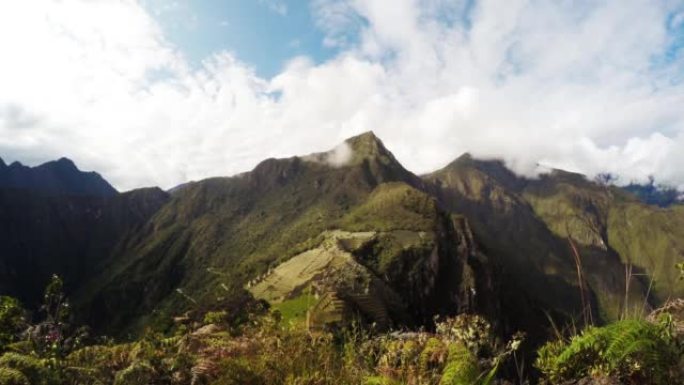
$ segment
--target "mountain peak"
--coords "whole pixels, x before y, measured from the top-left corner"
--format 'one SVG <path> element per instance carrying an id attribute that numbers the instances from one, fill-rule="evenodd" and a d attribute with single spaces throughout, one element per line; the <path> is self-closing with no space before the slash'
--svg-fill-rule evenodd
<path id="1" fill-rule="evenodd" d="M 62 157 L 54 161 L 49 161 L 37 167 L 42 168 L 46 168 L 57 169 L 70 172 L 74 171 L 78 172 L 80 171 L 72 160 L 66 157 Z"/>
<path id="2" fill-rule="evenodd" d="M 372 131 L 368 131 L 359 135 L 348 138 L 330 151 L 319 153 L 315 153 L 301 158 L 307 161 L 312 161 L 326 163 L 336 167 L 359 164 L 368 159 L 374 159 L 386 164 L 393 163 L 397 163 L 393 155 L 386 148 L 380 139 L 372 132 Z"/>
<path id="3" fill-rule="evenodd" d="M 454 160 L 450 165 L 454 165 L 462 163 L 469 163 L 474 161 L 475 159 L 470 152 L 465 152 Z"/>
<path id="4" fill-rule="evenodd" d="M 370 130 L 359 135 L 348 138 L 330 151 L 308 155 L 300 158 L 305 161 L 325 164 L 335 168 L 344 167 L 363 168 L 365 177 L 373 179 L 375 183 L 386 181 L 403 181 L 414 186 L 422 184 L 422 180 L 404 168 L 378 137 Z"/>
<path id="5" fill-rule="evenodd" d="M 375 134 L 371 129 L 360 134 L 351 137 L 346 140 L 348 141 L 357 140 L 370 141 L 368 142 L 373 141 L 377 142 L 381 140 Z"/>
<path id="6" fill-rule="evenodd" d="M 466 152 L 462 154 L 458 159 L 470 160 L 474 159 L 474 158 L 471 153 L 467 152 Z"/>
<path id="7" fill-rule="evenodd" d="M 117 191 L 105 180 L 98 174 L 94 172 L 81 172 L 74 162 L 67 158 L 63 157 L 57 160 L 47 162 L 35 167 L 25 166 L 18 162 L 14 162 L 8 167 L 0 166 L 0 188 L 14 188 L 25 189 L 49 195 L 87 195 L 108 197 L 116 195 Z"/>
<path id="8" fill-rule="evenodd" d="M 4 168 L 8 167 L 7 166 L 3 159 L 0 156 L 0 169 Z"/>
<path id="9" fill-rule="evenodd" d="M 394 160 L 394 156 L 392 154 L 375 134 L 373 131 L 367 131 L 362 134 L 349 138 L 344 142 L 350 147 L 353 152 L 353 158 L 357 160 L 368 158 L 389 158 Z"/>
<path id="10" fill-rule="evenodd" d="M 364 156 L 385 155 L 389 153 L 380 139 L 375 135 L 373 131 L 369 131 L 350 138 L 345 141 L 351 148 L 356 156 Z"/>
<path id="11" fill-rule="evenodd" d="M 61 157 L 55 162 L 58 164 L 72 167 L 77 168 L 74 162 L 70 159 L 65 157 Z"/>
<path id="12" fill-rule="evenodd" d="M 513 191 L 517 191 L 523 187 L 525 183 L 525 178 L 518 176 L 508 168 L 503 160 L 499 159 L 480 159 L 473 156 L 469 153 L 465 152 L 442 169 L 432 174 L 447 173 L 453 172 L 458 173 L 469 170 L 475 170 L 495 180 Z"/>

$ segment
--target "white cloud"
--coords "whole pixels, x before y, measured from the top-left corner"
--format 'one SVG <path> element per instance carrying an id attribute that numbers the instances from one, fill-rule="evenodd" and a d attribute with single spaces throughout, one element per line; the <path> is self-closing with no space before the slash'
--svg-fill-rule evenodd
<path id="1" fill-rule="evenodd" d="M 303 156 L 302 159 L 306 161 L 325 164 L 331 167 L 342 167 L 348 164 L 353 159 L 354 151 L 352 147 L 346 142 L 342 142 L 330 151 L 312 154 Z"/>
<path id="2" fill-rule="evenodd" d="M 328 43 L 343 50 L 337 57 L 317 66 L 305 58 L 296 58 L 274 79 L 262 79 L 233 55 L 219 52 L 205 60 L 200 69 L 190 69 L 184 58 L 165 38 L 155 20 L 134 0 L 37 0 L 0 3 L 0 140 L 0 157 L 35 162 L 68 155 L 84 168 L 99 170 L 121 190 L 150 184 L 170 187 L 185 181 L 246 171 L 264 158 L 309 153 L 335 147 L 343 138 L 372 128 L 403 163 L 414 172 L 426 172 L 442 166 L 466 150 L 485 157 L 500 156 L 519 172 L 533 173 L 539 163 L 593 174 L 604 170 L 619 173 L 625 182 L 654 175 L 660 180 L 684 187 L 684 97 L 681 62 L 653 65 L 671 43 L 666 24 L 677 11 L 666 1 L 628 0 L 618 2 L 499 1 L 483 0 L 468 8 L 468 1 L 424 0 L 395 0 L 390 7 L 382 0 L 313 0 L 312 7 L 326 31 Z"/>

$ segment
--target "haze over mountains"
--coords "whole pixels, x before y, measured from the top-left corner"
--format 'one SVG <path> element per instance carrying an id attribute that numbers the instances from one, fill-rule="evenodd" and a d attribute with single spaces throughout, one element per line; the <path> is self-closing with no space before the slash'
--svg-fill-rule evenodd
<path id="1" fill-rule="evenodd" d="M 673 265 L 684 260 L 684 206 L 676 204 L 664 208 L 643 203 L 635 196 L 617 187 L 591 182 L 583 176 L 558 170 L 534 180 L 518 177 L 498 161 L 482 161 L 465 154 L 435 173 L 418 176 L 405 169 L 372 132 L 350 138 L 332 151 L 308 156 L 265 160 L 249 173 L 188 183 L 168 193 L 156 188 L 118 193 L 96 173 L 82 173 L 66 159 L 33 168 L 0 162 L 0 293 L 18 296 L 30 305 L 36 303 L 46 280 L 52 273 L 62 274 L 84 321 L 109 335 L 133 332 L 198 306 L 211 306 L 229 300 L 245 290 L 275 306 L 301 297 L 308 289 L 331 294 L 372 321 L 392 325 L 425 325 L 437 314 L 452 314 L 468 310 L 488 315 L 504 333 L 522 330 L 541 337 L 548 315 L 564 320 L 591 317 L 597 322 L 613 320 L 625 313 L 642 312 L 684 292 Z M 625 294 L 625 270 L 631 266 L 635 272 Z"/>

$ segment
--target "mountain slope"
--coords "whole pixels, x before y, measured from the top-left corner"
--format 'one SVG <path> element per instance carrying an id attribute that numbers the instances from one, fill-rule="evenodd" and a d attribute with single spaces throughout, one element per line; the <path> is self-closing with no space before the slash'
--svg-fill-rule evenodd
<path id="1" fill-rule="evenodd" d="M 112 197 L 118 192 L 105 180 L 98 174 L 94 172 L 81 172 L 72 161 L 66 158 L 62 158 L 56 161 L 51 161 L 35 167 L 27 167 L 16 161 L 8 166 L 0 158 L 0 188 L 26 189 L 38 194 L 49 195 L 70 195 Z"/>
<path id="2" fill-rule="evenodd" d="M 596 262 L 596 282 L 605 281 L 605 273 L 601 270 L 603 261 L 607 259 L 619 259 L 625 269 L 632 265 L 630 284 L 633 298 L 628 298 L 628 306 L 640 306 L 643 302 L 640 295 L 648 291 L 650 304 L 659 305 L 669 298 L 684 296 L 684 283 L 679 280 L 674 265 L 684 258 L 684 209 L 677 205 L 666 208 L 645 204 L 635 197 L 616 187 L 604 186 L 589 182 L 580 176 L 560 171 L 529 183 L 524 194 L 531 203 L 537 215 L 544 220 L 553 232 L 563 237 L 571 237 L 593 252 L 584 257 L 590 262 Z M 637 288 L 643 293 L 634 293 Z"/>
<path id="3" fill-rule="evenodd" d="M 471 244 L 466 244 L 465 228 L 438 207 L 434 199 L 410 186 L 422 183 L 420 179 L 403 168 L 371 132 L 350 139 L 331 152 L 262 162 L 253 171 L 230 178 L 214 178 L 186 185 L 149 222 L 137 243 L 119 256 L 110 267 L 92 281 L 79 301 L 88 305 L 95 324 L 114 331 L 136 320 L 139 326 L 150 321 L 150 314 L 167 314 L 219 302 L 239 287 L 296 255 L 318 247 L 324 241 L 326 231 L 337 230 L 354 232 L 365 231 L 377 232 L 371 248 L 359 250 L 359 262 L 369 274 L 383 281 L 415 308 L 407 316 L 408 322 L 423 321 L 439 311 L 456 311 L 464 299 L 457 292 L 467 269 L 473 282 L 481 276 L 484 287 L 490 281 L 485 268 L 463 268 L 482 257 Z M 397 239 L 397 230 L 417 235 L 402 246 Z M 441 264 L 443 269 L 429 269 L 428 259 Z"/>
<path id="4" fill-rule="evenodd" d="M 548 337 L 549 317 L 561 322 L 602 322 L 644 312 L 670 298 L 684 296 L 684 282 L 679 280 L 673 264 L 684 260 L 684 209 L 679 205 L 663 208 L 647 205 L 621 189 L 596 184 L 577 174 L 555 171 L 534 180 L 518 177 L 500 162 L 477 160 L 466 154 L 437 172 L 419 177 L 404 169 L 373 133 L 366 133 L 349 139 L 331 151 L 298 157 L 265 160 L 250 172 L 231 177 L 209 179 L 188 183 L 170 193 L 151 188 L 120 194 L 66 192 L 69 178 L 54 184 L 54 173 L 36 176 L 36 185 L 63 186 L 53 189 L 0 188 L 0 293 L 16 294 L 31 304 L 38 300 L 43 283 L 52 272 L 64 275 L 83 321 L 108 334 L 121 335 L 152 325 L 164 329 L 173 315 L 218 308 L 232 299 L 244 296 L 246 291 L 301 318 L 310 309 L 313 324 L 343 320 L 351 313 L 383 327 L 431 325 L 433 315 L 472 311 L 485 314 L 506 334 L 524 329 L 535 342 Z M 12 168 L 0 162 L 0 173 Z"/>
<path id="5" fill-rule="evenodd" d="M 502 300 L 507 305 L 501 310 L 513 327 L 528 330 L 530 326 L 547 324 L 545 312 L 582 319 L 589 318 L 589 308 L 594 322 L 614 320 L 625 314 L 639 314 L 673 296 L 684 296 L 684 286 L 678 279 L 673 265 L 684 256 L 680 240 L 684 238 L 683 211 L 676 207 L 667 210 L 643 204 L 620 189 L 598 185 L 577 174 L 555 171 L 536 180 L 517 177 L 498 161 L 481 161 L 465 155 L 444 168 L 424 177 L 428 187 L 444 206 L 467 217 L 472 225 L 477 240 L 501 270 L 502 293 L 516 293 Z M 631 278 L 625 279 L 630 262 L 633 266 Z M 581 265 L 579 272 L 584 279 L 578 280 L 577 260 Z"/>
<path id="6" fill-rule="evenodd" d="M 465 155 L 442 169 L 424 177 L 428 187 L 443 205 L 452 211 L 462 213 L 470 222 L 477 241 L 491 258 L 498 272 L 497 277 L 501 286 L 504 322 L 508 331 L 523 330 L 533 333 L 532 338 L 542 338 L 546 332 L 539 325 L 548 325 L 547 313 L 566 319 L 582 312 L 582 304 L 576 282 L 575 268 L 566 242 L 552 234 L 543 222 L 537 218 L 529 204 L 518 192 L 524 185 L 524 181 L 520 180 L 499 162 L 482 162 Z"/>
<path id="7" fill-rule="evenodd" d="M 0 188 L 0 293 L 17 296 L 28 305 L 36 304 L 41 297 L 43 287 L 52 274 L 58 274 L 64 277 L 68 289 L 75 291 L 88 276 L 98 271 L 119 248 L 125 248 L 124 239 L 135 237 L 138 229 L 168 198 L 167 194 L 158 189 L 141 189 L 109 197 L 68 195 L 47 195 L 21 189 Z"/>

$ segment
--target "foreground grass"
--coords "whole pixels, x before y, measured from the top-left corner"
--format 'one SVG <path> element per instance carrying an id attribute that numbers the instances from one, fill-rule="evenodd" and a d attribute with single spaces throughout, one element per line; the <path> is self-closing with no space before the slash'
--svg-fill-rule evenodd
<path id="1" fill-rule="evenodd" d="M 18 302 L 0 296 L 0 385 L 132 385 L 136 384 L 161 385 L 189 384 L 242 385 L 353 385 L 473 385 L 506 384 L 501 368 L 514 358 L 523 338 L 518 334 L 505 343 L 496 337 L 488 322 L 480 316 L 464 314 L 451 318 L 436 319 L 434 332 L 406 331 L 378 334 L 355 325 L 311 334 L 299 322 L 307 297 L 303 295 L 280 304 L 278 309 L 268 309 L 261 301 L 240 302 L 234 307 L 178 319 L 175 327 L 163 334 L 150 331 L 134 342 L 122 343 L 89 338 L 86 330 L 68 325 L 69 307 L 61 291 L 61 280 L 55 276 L 45 293 L 44 320 L 36 324 L 28 324 Z M 589 327 L 577 334 L 549 342 L 539 349 L 535 365 L 541 376 L 539 382 L 545 384 L 684 384 L 684 301 L 679 300 L 653 313 L 647 320 L 624 320 L 601 327 Z M 508 379 L 520 384 L 530 384 L 520 369 L 516 376 Z M 516 370 L 522 368 L 515 359 Z"/>
<path id="2" fill-rule="evenodd" d="M 310 335 L 301 328 L 284 326 L 271 313 L 253 319 L 236 329 L 225 325 L 208 324 L 193 330 L 180 328 L 175 336 L 167 337 L 152 333 L 133 343 L 97 345 L 77 349 L 63 357 L 50 359 L 37 357 L 27 344 L 16 344 L 0 358 L 0 385 L 34 384 L 215 384 L 220 385 L 319 384 L 488 384 L 492 382 L 499 366 L 517 346 L 517 341 L 501 345 L 490 331 L 488 323 L 478 316 L 462 316 L 443 320 L 434 334 L 424 332 L 372 335 L 358 328 Z"/>

